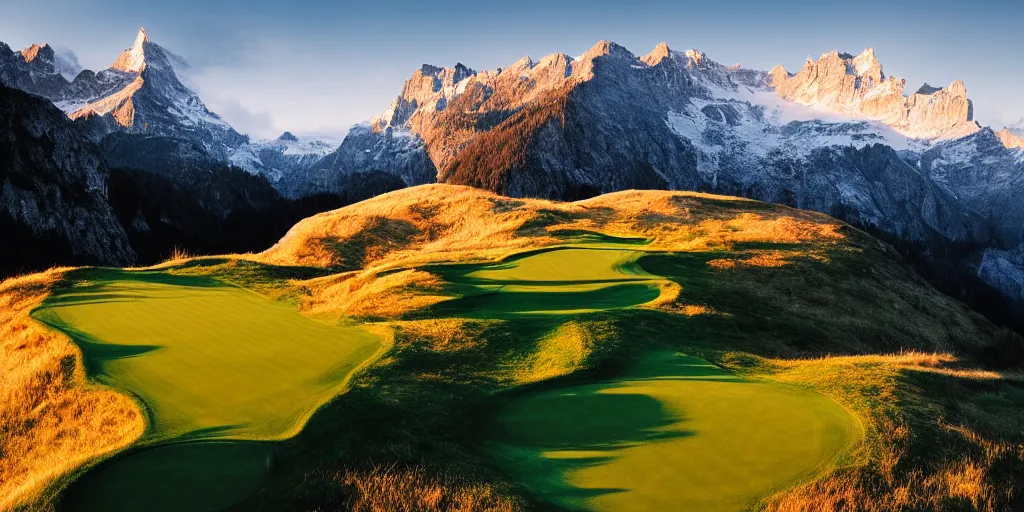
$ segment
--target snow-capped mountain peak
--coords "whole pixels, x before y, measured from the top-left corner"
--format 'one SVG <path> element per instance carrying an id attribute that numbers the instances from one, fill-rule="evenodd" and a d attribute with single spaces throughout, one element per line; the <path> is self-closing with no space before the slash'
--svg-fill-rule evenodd
<path id="1" fill-rule="evenodd" d="M 342 144 L 340 140 L 322 137 L 297 136 L 287 130 L 275 140 L 261 140 L 242 145 L 230 151 L 228 157 L 231 164 L 241 168 L 252 174 L 264 175 L 280 192 L 290 196 L 298 195 L 310 169 L 324 157 L 337 149 Z"/>
<path id="2" fill-rule="evenodd" d="M 146 54 L 145 47 L 150 40 L 144 27 L 141 27 L 133 44 L 130 48 L 123 51 L 109 68 L 131 73 L 141 73 L 146 65 Z"/>
<path id="3" fill-rule="evenodd" d="M 817 61 L 810 59 L 798 73 L 792 75 L 779 65 L 770 72 L 771 85 L 779 97 L 829 113 L 883 122 L 910 138 L 934 141 L 945 140 L 967 136 L 982 129 L 973 119 L 973 108 L 964 83 L 958 80 L 945 89 L 925 85 L 909 96 L 904 96 L 905 80 L 885 76 L 873 49 L 869 48 L 855 57 L 851 54 L 834 51 L 822 55 Z"/>
<path id="4" fill-rule="evenodd" d="M 132 45 L 121 53 L 109 68 L 98 73 L 85 72 L 66 88 L 62 97 L 52 99 L 74 119 L 89 119 L 93 124 L 98 137 L 118 130 L 138 134 L 186 139 L 198 142 L 208 152 L 219 159 L 226 160 L 228 149 L 247 143 L 247 137 L 240 135 L 216 114 L 208 110 L 196 93 L 180 82 L 175 70 L 187 66 L 183 59 L 152 41 L 145 29 L 141 27 Z"/>

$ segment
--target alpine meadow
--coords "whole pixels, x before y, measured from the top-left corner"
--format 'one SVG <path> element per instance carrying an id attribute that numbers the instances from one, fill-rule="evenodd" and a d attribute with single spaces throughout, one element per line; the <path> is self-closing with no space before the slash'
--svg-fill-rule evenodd
<path id="1" fill-rule="evenodd" d="M 0 511 L 335 511 L 381 512 L 658 511 L 709 512 L 1024 511 L 1024 120 L 1024 105 L 999 87 L 1023 79 L 1019 67 L 991 66 L 1024 43 L 1007 22 L 1024 15 L 1022 8 L 985 0 L 970 6 L 889 5 L 868 0 L 865 12 L 892 11 L 873 26 L 850 24 L 838 7 L 728 0 L 722 5 L 584 5 L 574 0 L 518 8 L 396 2 L 359 6 L 307 0 L 284 6 L 242 1 L 125 6 L 118 0 L 46 1 L 4 8 L 0 39 L 61 38 L 17 50 L 0 45 Z M 643 45 L 652 37 L 707 39 L 709 53 L 659 43 L 644 55 L 604 38 Z M 111 51 L 109 38 L 144 23 L 131 45 L 98 72 L 83 68 Z M 962 71 L 948 86 L 915 85 L 883 68 L 878 55 L 890 57 L 916 80 Z M 860 53 L 828 50 L 797 68 L 774 64 L 821 47 L 879 41 Z M 492 69 L 408 63 L 462 54 Z M 583 54 L 510 58 L 522 49 L 583 48 Z M 938 38 L 934 29 L 949 22 L 988 37 Z M 710 55 L 749 54 L 754 66 L 719 64 Z"/>

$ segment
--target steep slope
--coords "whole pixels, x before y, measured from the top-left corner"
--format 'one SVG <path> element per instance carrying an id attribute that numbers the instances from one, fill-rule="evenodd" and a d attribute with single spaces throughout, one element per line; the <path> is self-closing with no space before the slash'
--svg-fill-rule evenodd
<path id="1" fill-rule="evenodd" d="M 60 72 L 58 59 L 54 49 L 47 44 L 41 46 L 33 45 L 18 52 L 13 51 L 8 45 L 0 42 L 0 83 L 10 87 L 27 91 L 46 97 L 59 97 L 69 84 L 68 79 Z"/>
<path id="2" fill-rule="evenodd" d="M 68 50 L 56 51 L 47 45 L 35 45 L 16 53 L 0 42 L 0 82 L 49 99 L 84 127 L 93 139 L 114 152 L 107 155 L 116 166 L 175 171 L 193 165 L 230 164 L 266 177 L 282 194 L 291 197 L 316 194 L 335 187 L 317 186 L 322 180 L 313 167 L 341 144 L 328 139 L 304 137 L 300 140 L 289 133 L 275 140 L 251 142 L 205 106 L 197 94 L 182 83 L 180 74 L 190 67 L 185 60 L 152 41 L 144 29 L 140 30 L 132 46 L 122 52 L 108 68 L 97 73 L 79 68 L 76 56 Z M 136 149 L 124 140 L 140 141 L 147 151 Z M 107 141 L 108 136 L 118 140 Z"/>
<path id="3" fill-rule="evenodd" d="M 87 70 L 81 72 L 70 82 L 61 73 L 63 65 L 48 45 L 30 47 L 19 54 L 11 52 L 6 45 L 0 46 L 0 80 L 10 86 L 48 98 L 75 120 L 82 120 L 88 125 L 91 136 L 98 141 L 108 134 L 118 132 L 177 138 L 191 141 L 200 145 L 217 160 L 226 161 L 229 150 L 247 142 L 248 138 L 238 133 L 216 114 L 209 111 L 195 92 L 181 83 L 175 71 L 189 66 L 183 59 L 150 40 L 144 28 L 140 29 L 132 46 L 123 51 L 108 68 L 97 73 Z"/>
<path id="4" fill-rule="evenodd" d="M 104 134 L 120 130 L 130 133 L 182 138 L 198 142 L 212 155 L 220 160 L 225 160 L 229 149 L 247 142 L 247 137 L 239 134 L 218 116 L 208 110 L 196 94 L 182 84 L 175 73 L 175 67 L 186 65 L 183 60 L 150 40 L 145 30 L 141 28 L 133 45 L 122 53 L 109 68 L 132 80 L 117 92 L 97 98 L 76 97 L 65 100 L 71 119 L 87 119 L 97 133 Z"/>
<path id="5" fill-rule="evenodd" d="M 46 100 L 0 85 L 0 180 L 2 187 L 0 198 L 0 223 L 3 227 L 3 242 L 0 246 L 0 273 L 6 274 L 58 264 L 84 264 L 129 265 L 135 260 L 135 254 L 129 246 L 127 236 L 107 202 L 108 171 L 97 147 L 76 129 L 67 117 Z"/>

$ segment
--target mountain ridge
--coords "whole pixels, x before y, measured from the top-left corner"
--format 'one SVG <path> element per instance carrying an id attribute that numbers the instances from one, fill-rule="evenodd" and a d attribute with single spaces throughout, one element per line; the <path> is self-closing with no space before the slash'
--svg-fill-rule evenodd
<path id="1" fill-rule="evenodd" d="M 896 243 L 910 244 L 925 260 L 949 260 L 967 280 L 979 280 L 1017 297 L 1016 271 L 995 275 L 989 270 L 1016 268 L 1024 237 L 1014 226 L 1021 210 L 1008 199 L 1024 191 L 1018 176 L 1024 176 L 1021 159 L 973 119 L 973 105 L 961 80 L 941 89 L 925 85 L 904 97 L 906 81 L 886 75 L 872 48 L 855 55 L 832 51 L 792 75 L 781 67 L 766 71 L 720 65 L 698 50 L 675 51 L 663 43 L 641 57 L 614 43 L 602 40 L 577 58 L 556 52 L 537 61 L 528 57 L 492 71 L 475 71 L 463 65 L 446 68 L 426 64 L 414 72 L 390 106 L 370 123 L 353 129 L 340 148 L 317 165 L 322 186 L 342 187 L 361 172 L 388 171 L 409 186 L 435 181 L 480 187 L 506 195 L 571 200 L 627 188 L 660 188 L 723 193 L 816 210 L 869 229 Z M 1000 264 L 981 269 L 981 260 L 999 256 Z"/>

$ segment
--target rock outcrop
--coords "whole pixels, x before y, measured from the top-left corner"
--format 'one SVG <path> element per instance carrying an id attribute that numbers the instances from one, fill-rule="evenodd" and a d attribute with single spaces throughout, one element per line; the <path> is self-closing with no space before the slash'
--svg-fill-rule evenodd
<path id="1" fill-rule="evenodd" d="M 962 81 L 956 80 L 944 89 L 925 84 L 913 94 L 904 97 L 905 80 L 885 75 L 873 49 L 869 48 L 857 56 L 842 54 L 836 51 L 824 54 L 816 61 L 809 59 L 797 74 L 790 74 L 780 65 L 769 72 L 771 85 L 780 98 L 834 113 L 858 115 L 883 122 L 909 137 L 920 139 L 953 138 L 969 135 L 981 128 L 973 119 L 973 107 Z"/>
<path id="2" fill-rule="evenodd" d="M 997 132 L 996 135 L 1004 145 L 1006 147 L 1010 149 L 1024 149 L 1024 119 L 1023 119 L 1015 125 L 1007 127 Z"/>
<path id="3" fill-rule="evenodd" d="M 46 100 L 0 85 L 0 225 L 3 235 L 0 245 L 0 272 L 5 273 L 44 268 L 56 264 L 86 264 L 127 265 L 135 262 L 135 254 L 129 246 L 127 236 L 107 200 L 108 171 L 98 148 L 59 110 Z"/>

